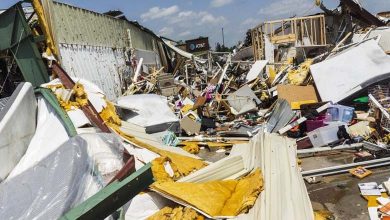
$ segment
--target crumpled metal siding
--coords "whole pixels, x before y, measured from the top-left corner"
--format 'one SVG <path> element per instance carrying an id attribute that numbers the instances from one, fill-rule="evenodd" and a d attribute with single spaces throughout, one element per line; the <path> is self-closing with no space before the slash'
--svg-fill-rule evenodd
<path id="1" fill-rule="evenodd" d="M 131 72 L 130 67 L 126 65 L 126 53 L 131 47 L 137 51 L 145 51 L 144 55 L 148 55 L 146 60 L 151 61 L 150 57 L 156 55 L 155 63 L 157 67 L 161 66 L 160 55 L 156 46 L 158 38 L 134 24 L 124 20 L 118 19 L 108 16 L 62 3 L 53 2 L 47 5 L 50 5 L 50 22 L 55 34 L 56 42 L 58 45 L 60 53 L 61 64 L 66 71 L 72 76 L 86 79 L 93 82 L 103 90 L 109 99 L 114 100 L 121 95 L 121 91 L 124 86 L 123 77 L 129 77 Z"/>
<path id="2" fill-rule="evenodd" d="M 64 68 L 70 76 L 86 79 L 94 83 L 98 86 L 105 92 L 108 99 L 114 100 L 122 94 L 121 87 L 122 89 L 121 83 L 122 77 L 129 72 L 125 59 L 124 52 L 119 49 L 117 50 L 107 47 L 84 46 L 76 45 L 60 44 L 59 48 L 62 58 L 62 64 Z"/>

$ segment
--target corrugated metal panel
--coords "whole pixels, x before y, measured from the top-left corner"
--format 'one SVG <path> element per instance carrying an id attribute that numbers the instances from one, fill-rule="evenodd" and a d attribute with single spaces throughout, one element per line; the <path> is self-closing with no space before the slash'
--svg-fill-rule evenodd
<path id="1" fill-rule="evenodd" d="M 59 48 L 62 59 L 62 65 L 69 75 L 88 80 L 94 83 L 102 89 L 110 100 L 116 100 L 117 97 L 121 95 L 121 80 L 124 75 L 128 73 L 128 68 L 126 65 L 124 51 L 119 49 L 117 50 L 107 47 L 82 46 L 76 45 L 60 44 Z"/>
<path id="2" fill-rule="evenodd" d="M 47 0 L 50 4 L 50 22 L 55 34 L 56 41 L 59 46 L 61 63 L 65 70 L 72 76 L 86 79 L 93 82 L 101 88 L 106 94 L 109 99 L 114 100 L 121 95 L 123 76 L 130 76 L 130 67 L 126 66 L 126 61 L 125 50 L 132 48 L 136 49 L 138 59 L 144 56 L 144 60 L 149 62 L 145 64 L 153 64 L 161 67 L 160 55 L 156 47 L 158 38 L 135 24 L 126 21 L 65 4 L 56 2 L 51 3 L 51 0 Z"/>
<path id="3" fill-rule="evenodd" d="M 54 12 L 54 27 L 56 34 L 58 43 L 60 43 L 100 46 L 111 47 L 128 47 L 129 45 L 127 34 L 127 28 L 126 21 L 117 19 L 101 14 L 64 4 L 55 2 L 53 6 Z"/>
<path id="4" fill-rule="evenodd" d="M 259 145 L 261 158 L 259 160 L 264 180 L 264 190 L 257 199 L 254 207 L 250 209 L 248 213 L 237 216 L 234 220 L 282 220 L 286 219 L 293 220 L 313 220 L 314 216 L 312 207 L 308 193 L 297 163 L 296 156 L 296 148 L 294 140 L 274 134 L 260 132 L 250 141 L 251 146 Z"/>
<path id="5" fill-rule="evenodd" d="M 155 36 L 141 29 L 135 25 L 124 20 L 118 19 L 102 14 L 79 8 L 62 3 L 54 2 L 53 6 L 54 26 L 58 43 L 86 45 L 111 47 L 116 48 L 131 47 L 145 50 L 156 51 L 156 49 L 153 45 L 155 44 Z M 130 31 L 131 40 L 129 37 L 128 30 Z"/>
<path id="6" fill-rule="evenodd" d="M 130 29 L 131 40 L 132 44 L 132 48 L 134 48 L 152 51 L 156 51 L 156 48 L 154 47 L 155 41 L 155 36 L 154 38 L 151 34 L 140 29 L 134 25 L 128 23 L 128 27 L 126 28 Z"/>

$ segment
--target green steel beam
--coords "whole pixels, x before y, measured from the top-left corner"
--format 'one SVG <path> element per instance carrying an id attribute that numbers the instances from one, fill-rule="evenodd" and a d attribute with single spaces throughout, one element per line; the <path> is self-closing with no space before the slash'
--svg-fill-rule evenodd
<path id="1" fill-rule="evenodd" d="M 114 182 L 104 188 L 96 194 L 91 197 L 81 204 L 71 210 L 63 216 L 60 220 L 91 219 L 103 219 L 116 211 L 124 205 L 135 196 L 142 191 L 146 189 L 154 182 L 150 162 L 143 167 L 123 180 Z"/>
<path id="2" fill-rule="evenodd" d="M 48 103 L 53 107 L 55 111 L 61 119 L 66 129 L 69 136 L 73 137 L 77 135 L 77 132 L 73 124 L 73 123 L 66 112 L 60 105 L 55 95 L 50 89 L 42 88 L 39 88 L 35 89 L 35 92 L 41 94 Z"/>
<path id="3" fill-rule="evenodd" d="M 25 15 L 22 8 L 21 1 L 1 14 L 0 15 L 0 51 L 5 50 L 10 50 L 26 82 L 31 82 L 34 87 L 38 86 L 49 81 L 48 71 L 47 70 L 40 53 L 36 44 L 36 40 L 41 40 L 40 37 L 34 37 L 31 29 L 27 22 Z"/>

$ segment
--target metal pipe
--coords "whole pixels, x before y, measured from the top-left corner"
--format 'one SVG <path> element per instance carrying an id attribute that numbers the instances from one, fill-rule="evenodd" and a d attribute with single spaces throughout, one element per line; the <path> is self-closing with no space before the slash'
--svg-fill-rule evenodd
<path id="1" fill-rule="evenodd" d="M 203 137 L 199 138 L 193 137 L 176 137 L 180 140 L 187 141 L 200 141 L 198 142 L 207 141 L 214 141 L 221 140 L 234 141 L 232 140 L 239 141 L 249 141 L 250 139 L 251 138 L 243 137 Z"/>
<path id="2" fill-rule="evenodd" d="M 340 150 L 351 149 L 363 147 L 363 143 L 355 143 L 357 144 L 347 145 L 340 145 L 333 147 L 327 147 L 313 148 L 307 149 L 297 150 L 297 154 L 302 154 L 315 153 L 329 151 Z"/>
<path id="3" fill-rule="evenodd" d="M 305 171 L 302 171 L 301 173 L 303 177 L 326 176 L 329 175 L 342 173 L 347 172 L 351 169 L 360 166 L 362 166 L 366 168 L 371 168 L 383 166 L 388 165 L 390 165 L 390 157 L 386 157 L 388 158 L 377 159 L 366 161 L 355 163 L 346 164 L 337 166 L 323 168 Z"/>

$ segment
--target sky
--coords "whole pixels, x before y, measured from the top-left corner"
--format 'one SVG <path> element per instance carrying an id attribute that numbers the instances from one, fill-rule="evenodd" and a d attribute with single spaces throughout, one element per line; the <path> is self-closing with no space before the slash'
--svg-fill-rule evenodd
<path id="1" fill-rule="evenodd" d="M 210 38 L 211 46 L 215 46 L 216 42 L 222 42 L 222 28 L 224 29 L 225 41 L 225 45 L 230 47 L 236 44 L 239 40 L 244 40 L 246 31 L 251 28 L 264 21 L 295 16 L 302 16 L 315 13 L 320 12 L 319 8 L 315 6 L 315 0 L 158 0 L 59 0 L 58 1 L 97 12 L 105 12 L 111 10 L 121 10 L 129 20 L 136 20 L 142 25 L 152 30 L 158 35 L 164 36 L 176 40 L 186 40 L 196 38 L 200 36 L 206 36 Z M 390 0 L 357 0 L 369 11 L 375 14 L 381 11 L 390 11 Z M 18 0 L 0 0 L 0 9 L 5 9 L 15 4 Z M 324 4 L 331 9 L 337 7 L 339 0 L 323 0 Z"/>

